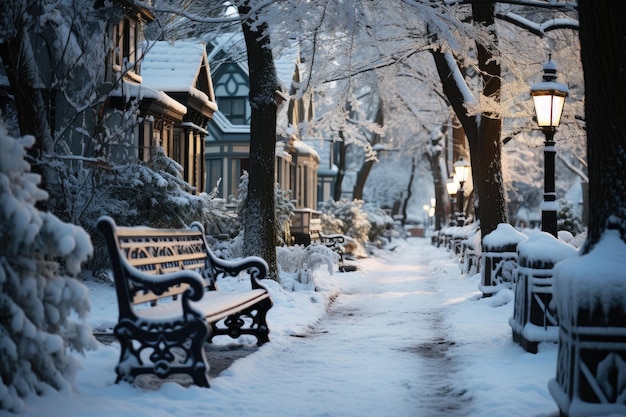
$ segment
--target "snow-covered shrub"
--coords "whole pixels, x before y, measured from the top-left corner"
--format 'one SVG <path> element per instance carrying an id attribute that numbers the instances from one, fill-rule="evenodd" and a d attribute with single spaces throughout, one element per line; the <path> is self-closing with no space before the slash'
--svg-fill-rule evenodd
<path id="1" fill-rule="evenodd" d="M 343 222 L 341 219 L 334 217 L 333 213 L 328 213 L 322 212 L 321 217 L 322 232 L 326 234 L 343 234 Z"/>
<path id="2" fill-rule="evenodd" d="M 75 173 L 66 176 L 63 194 L 67 196 L 67 221 L 80 225 L 91 234 L 92 241 L 96 249 L 95 254 L 87 267 L 96 273 L 109 265 L 107 252 L 104 248 L 104 240 L 95 227 L 98 218 L 103 215 L 110 215 L 118 224 L 127 226 L 144 225 L 153 227 L 176 228 L 185 227 L 195 221 L 199 221 L 209 229 L 212 224 L 218 223 L 223 226 L 227 220 L 233 223 L 232 228 L 238 227 L 231 217 L 224 213 L 225 202 L 214 200 L 214 194 L 195 195 L 192 187 L 183 179 L 182 168 L 178 163 L 166 156 L 162 148 L 156 147 L 150 161 L 144 162 L 135 160 L 122 164 L 106 164 L 95 167 L 82 167 Z"/>
<path id="3" fill-rule="evenodd" d="M 314 244 L 305 246 L 301 245 L 285 246 L 280 246 L 276 248 L 277 254 L 277 262 L 283 287 L 289 290 L 294 290 L 293 280 L 301 284 L 308 285 L 312 284 L 312 273 L 317 270 L 326 267 L 329 274 L 332 274 L 334 266 L 338 259 L 338 255 L 327 246 Z"/>
<path id="4" fill-rule="evenodd" d="M 80 272 L 81 264 L 92 254 L 92 246 L 88 234 L 79 227 L 65 223 L 52 214 L 38 211 L 35 207 L 35 202 L 47 200 L 47 193 L 39 188 L 40 176 L 29 172 L 31 166 L 24 160 L 25 148 L 34 145 L 35 139 L 29 136 L 18 139 L 8 136 L 4 127 L 0 125 L 0 234 L 2 241 L 0 245 L 0 336 L 0 409 L 20 412 L 23 408 L 23 398 L 32 394 L 41 394 L 52 388 L 58 390 L 69 390 L 73 385 L 78 363 L 69 353 L 69 348 L 81 352 L 95 345 L 91 330 L 84 322 L 90 306 L 87 288 L 72 277 Z"/>
<path id="5" fill-rule="evenodd" d="M 204 201 L 207 206 L 207 213 L 208 219 L 205 225 L 207 229 L 206 231 L 208 235 L 213 235 L 233 237 L 239 233 L 242 227 L 241 220 L 238 215 L 238 202 L 228 201 L 222 198 L 218 198 L 221 178 L 210 193 L 201 193 L 200 196 Z"/>
<path id="6" fill-rule="evenodd" d="M 363 210 L 367 216 L 367 220 L 370 222 L 371 226 L 368 236 L 370 242 L 376 242 L 381 239 L 389 239 L 393 236 L 394 221 L 392 217 L 388 215 L 385 211 L 376 205 L 371 203 L 367 203 L 363 205 Z"/>
<path id="7" fill-rule="evenodd" d="M 571 233 L 575 236 L 583 232 L 584 228 L 582 221 L 582 217 L 580 214 L 575 208 L 571 202 L 565 199 L 559 199 L 558 201 L 559 209 L 557 215 L 557 227 L 559 231 L 563 230 Z"/>
<path id="8" fill-rule="evenodd" d="M 344 234 L 353 238 L 361 244 L 369 240 L 368 236 L 372 226 L 365 211 L 363 211 L 364 202 L 361 200 L 354 200 L 350 201 L 343 199 L 339 201 L 326 201 L 320 204 L 319 209 L 323 212 L 322 221 L 322 229 L 324 233 L 339 233 Z M 332 221 L 328 217 L 340 220 L 340 222 Z M 334 228 L 337 226 L 341 227 L 338 231 Z"/>

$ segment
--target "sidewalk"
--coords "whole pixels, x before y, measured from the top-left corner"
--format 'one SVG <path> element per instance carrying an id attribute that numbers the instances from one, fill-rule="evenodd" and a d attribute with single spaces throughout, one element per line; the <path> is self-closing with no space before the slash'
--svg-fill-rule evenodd
<path id="1" fill-rule="evenodd" d="M 284 291 L 273 285 L 274 307 L 268 316 L 272 341 L 257 349 L 245 341 L 230 341 L 210 347 L 209 354 L 235 355 L 213 371 L 210 389 L 166 383 L 156 390 L 143 390 L 124 383 L 114 384 L 119 347 L 115 340 L 80 359 L 83 370 L 77 374 L 78 393 L 50 393 L 30 401 L 23 416 L 72 417 L 148 416 L 291 417 L 514 417 L 556 417 L 559 411 L 547 391 L 547 381 L 553 377 L 556 364 L 556 345 L 541 345 L 537 355 L 529 354 L 512 342 L 508 320 L 513 308 L 513 292 L 506 290 L 484 300 L 478 290 L 479 277 L 461 276 L 459 267 L 444 248 L 434 248 L 426 238 L 412 238 L 407 241 L 397 241 L 395 250 L 358 261 L 360 271 L 318 277 L 319 291 Z M 116 309 L 113 288 L 107 285 L 91 286 L 94 307 L 91 319 L 95 328 L 115 323 Z M 325 314 L 329 293 L 339 294 Z"/>

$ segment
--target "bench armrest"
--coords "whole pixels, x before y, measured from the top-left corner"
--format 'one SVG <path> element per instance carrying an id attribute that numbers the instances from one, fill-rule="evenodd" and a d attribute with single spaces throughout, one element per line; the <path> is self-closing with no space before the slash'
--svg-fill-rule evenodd
<path id="1" fill-rule="evenodd" d="M 340 234 L 332 234 L 326 235 L 319 232 L 321 244 L 326 246 L 337 251 L 344 252 L 345 249 L 343 245 L 347 240 L 347 236 Z"/>
<path id="2" fill-rule="evenodd" d="M 259 281 L 266 278 L 269 276 L 269 268 L 265 260 L 259 257 L 253 256 L 248 257 L 238 260 L 225 260 L 217 257 L 207 248 L 215 276 L 216 277 L 220 274 L 231 276 L 236 276 L 245 271 L 250 275 L 251 285 L 251 289 L 266 289 Z"/>
<path id="3" fill-rule="evenodd" d="M 207 252 L 207 256 L 212 268 L 212 277 L 207 277 L 211 288 L 215 290 L 215 281 L 219 275 L 237 276 L 244 270 L 250 275 L 251 289 L 263 289 L 267 291 L 267 288 L 260 283 L 260 280 L 269 277 L 269 267 L 264 259 L 255 256 L 251 256 L 238 260 L 226 260 L 216 257 L 210 249 L 207 242 L 204 228 L 200 222 L 193 222 L 190 227 L 200 230 L 205 243 L 205 247 Z"/>

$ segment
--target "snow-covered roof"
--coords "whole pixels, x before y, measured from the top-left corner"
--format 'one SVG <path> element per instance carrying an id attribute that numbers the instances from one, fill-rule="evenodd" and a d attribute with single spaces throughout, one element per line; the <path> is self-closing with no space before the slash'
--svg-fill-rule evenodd
<path id="1" fill-rule="evenodd" d="M 282 50 L 279 56 L 275 56 L 275 66 L 279 80 L 288 91 L 290 90 L 299 56 L 297 44 L 291 48 Z M 302 66 L 299 66 L 300 78 L 302 80 Z"/>
<path id="2" fill-rule="evenodd" d="M 319 163 L 320 159 L 318 152 L 311 146 L 307 145 L 307 144 L 300 140 L 295 140 L 289 144 L 299 155 L 309 155 Z"/>
<path id="3" fill-rule="evenodd" d="M 145 83 L 155 88 L 166 91 L 186 92 L 190 86 L 194 86 L 198 75 L 203 58 L 206 54 L 205 49 L 205 45 L 201 43 L 185 42 L 180 41 L 173 44 L 163 41 L 149 42 L 146 48 L 146 53 L 142 61 L 141 68 L 141 75 Z"/>
<path id="4" fill-rule="evenodd" d="M 132 98 L 145 99 L 150 99 L 155 100 L 183 115 L 187 113 L 187 109 L 186 107 L 170 97 L 162 91 L 156 90 L 143 84 L 139 84 L 126 81 L 128 82 L 123 82 L 111 92 L 111 96 L 118 97 L 123 97 L 129 102 Z"/>
<path id="5" fill-rule="evenodd" d="M 203 92 L 196 88 L 198 77 L 203 76 L 210 77 L 209 68 L 205 44 L 196 42 L 181 41 L 171 44 L 165 41 L 149 42 L 146 47 L 146 53 L 142 61 L 141 74 L 144 84 L 158 90 L 169 92 L 183 92 L 199 99 L 206 105 L 210 107 L 216 107 L 209 96 L 212 92 Z M 205 84 L 212 86 L 209 78 Z M 201 71 L 204 65 L 206 72 Z"/>

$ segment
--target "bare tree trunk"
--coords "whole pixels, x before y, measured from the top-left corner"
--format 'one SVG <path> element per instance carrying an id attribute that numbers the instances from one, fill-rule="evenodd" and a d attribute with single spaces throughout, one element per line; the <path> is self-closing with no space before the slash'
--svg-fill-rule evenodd
<path id="1" fill-rule="evenodd" d="M 475 175 L 474 180 L 478 192 L 474 195 L 478 198 L 477 216 L 480 220 L 481 234 L 485 236 L 495 229 L 499 223 L 508 223 L 508 213 L 506 209 L 506 200 L 502 175 L 501 152 L 501 139 L 502 119 L 500 114 L 489 112 L 483 112 L 479 120 L 477 140 L 473 145 L 471 140 L 470 145 L 472 161 L 472 170 Z M 500 58 L 484 45 L 477 43 L 479 69 L 482 71 L 483 87 L 482 95 L 500 104 L 501 76 Z M 497 35 L 495 31 L 495 3 L 472 3 L 473 18 L 475 22 L 489 29 L 495 43 L 497 46 Z"/>
<path id="2" fill-rule="evenodd" d="M 476 215 L 480 222 L 482 237 L 495 230 L 497 224 L 508 222 L 508 214 L 506 210 L 506 201 L 501 169 L 501 141 L 500 137 L 502 120 L 499 115 L 484 113 L 479 116 L 468 116 L 463 95 L 452 73 L 459 70 L 451 55 L 437 50 L 431 50 L 441 80 L 444 92 L 464 129 L 469 143 L 475 194 L 478 204 Z M 477 45 L 479 51 L 478 56 L 480 68 L 483 72 L 483 95 L 499 101 L 500 91 L 500 65 L 498 60 L 493 58 L 493 53 L 483 45 Z M 487 27 L 495 28 L 494 21 L 494 3 L 477 3 L 472 5 L 474 18 L 476 22 Z M 494 31 L 494 40 L 497 39 Z"/>
<path id="3" fill-rule="evenodd" d="M 244 230 L 244 254 L 261 256 L 269 265 L 271 278 L 278 280 L 276 253 L 276 240 L 277 230 L 275 212 L 274 182 L 276 135 L 276 119 L 277 105 L 275 101 L 275 92 L 279 87 L 273 56 L 269 46 L 270 42 L 267 25 L 258 23 L 254 15 L 247 15 L 251 11 L 247 0 L 239 9 L 240 16 L 245 16 L 242 26 L 248 55 L 251 113 L 250 136 L 250 167 L 248 190 L 245 209 Z"/>
<path id="4" fill-rule="evenodd" d="M 412 157 L 411 164 L 411 171 L 408 184 L 407 185 L 407 193 L 406 197 L 403 202 L 402 207 L 402 223 L 403 227 L 406 224 L 408 212 L 408 204 L 412 196 L 412 190 L 417 164 L 416 159 Z"/>
<path id="5" fill-rule="evenodd" d="M 342 185 L 345 174 L 346 162 L 346 145 L 344 140 L 343 131 L 339 131 L 340 140 L 337 145 L 339 148 L 339 154 L 336 161 L 335 161 L 338 167 L 338 171 L 336 179 L 334 184 L 334 188 L 333 192 L 335 201 L 339 201 L 341 199 L 342 191 Z"/>
<path id="6" fill-rule="evenodd" d="M 447 212 L 449 205 L 449 199 L 446 188 L 447 174 L 447 170 L 443 156 L 443 144 L 440 143 L 443 136 L 440 136 L 436 142 L 433 141 L 425 155 L 430 163 L 433 176 L 434 186 L 434 192 L 436 201 L 435 210 L 435 230 L 440 230 L 442 226 L 446 222 Z"/>
<path id="7" fill-rule="evenodd" d="M 368 177 L 371 170 L 373 166 L 376 161 L 371 159 L 369 160 L 365 160 L 362 165 L 358 172 L 355 184 L 353 190 L 353 199 L 358 200 L 363 200 L 363 191 Z M 380 100 L 376 116 L 374 122 L 381 126 L 383 125 L 384 121 L 384 117 L 382 100 Z M 375 133 L 371 141 L 371 145 L 373 146 L 380 143 L 380 135 L 377 133 Z"/>

